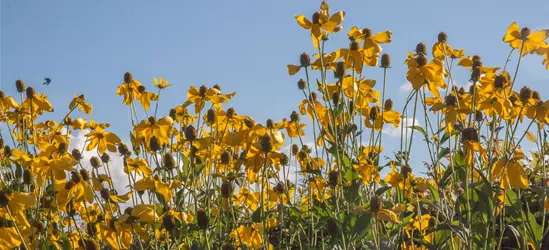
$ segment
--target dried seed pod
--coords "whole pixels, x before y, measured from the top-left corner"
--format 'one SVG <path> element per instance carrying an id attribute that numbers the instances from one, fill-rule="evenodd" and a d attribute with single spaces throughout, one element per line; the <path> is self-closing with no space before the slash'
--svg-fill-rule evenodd
<path id="1" fill-rule="evenodd" d="M 300 56 L 300 66 L 303 67 L 308 67 L 310 64 L 310 58 L 308 54 L 304 53 L 303 52 Z"/>
<path id="2" fill-rule="evenodd" d="M 23 81 L 24 80 L 17 80 L 15 84 L 16 86 L 17 91 L 20 93 L 26 92 L 25 91 L 25 85 Z"/>
<path id="3" fill-rule="evenodd" d="M 390 55 L 385 53 L 381 56 L 381 67 L 384 68 L 389 68 L 391 65 Z"/>
<path id="4" fill-rule="evenodd" d="M 209 219 L 205 210 L 201 208 L 200 207 L 197 211 L 196 215 L 197 217 L 197 223 L 199 227 L 199 228 L 204 229 L 204 230 L 208 228 L 209 224 Z"/>
<path id="5" fill-rule="evenodd" d="M 101 165 L 100 159 L 98 157 L 94 156 L 90 158 L 90 163 L 93 168 L 99 168 Z"/>

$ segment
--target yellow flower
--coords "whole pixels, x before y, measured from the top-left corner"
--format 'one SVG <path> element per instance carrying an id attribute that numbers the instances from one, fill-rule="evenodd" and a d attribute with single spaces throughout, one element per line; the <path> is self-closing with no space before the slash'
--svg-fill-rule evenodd
<path id="1" fill-rule="evenodd" d="M 90 104 L 86 103 L 84 95 L 79 95 L 81 96 L 75 96 L 69 105 L 69 109 L 72 110 L 76 108 L 76 107 L 81 111 L 87 114 L 91 114 L 93 106 Z"/>
<path id="2" fill-rule="evenodd" d="M 151 116 L 146 120 L 141 121 L 139 124 L 134 127 L 135 131 L 138 136 L 143 136 L 147 145 L 149 144 L 151 137 L 156 136 L 161 146 L 162 144 L 168 144 L 171 134 L 173 130 L 172 126 L 173 120 L 171 117 L 167 116 L 157 121 L 156 118 Z"/>
<path id="3" fill-rule="evenodd" d="M 525 56 L 527 54 L 535 52 L 535 50 L 539 48 L 547 45 L 545 41 L 549 36 L 549 30 L 542 30 L 531 32 L 529 28 L 525 27 L 521 30 L 515 21 L 507 28 L 507 32 L 503 38 L 503 41 L 507 43 L 513 48 L 521 51 L 521 56 Z"/>
<path id="4" fill-rule="evenodd" d="M 168 83 L 168 81 L 163 78 L 159 78 L 161 79 L 159 81 L 155 76 L 154 79 L 154 83 L 157 88 L 162 89 L 166 88 L 170 86 L 172 86 L 172 85 Z"/>
<path id="5" fill-rule="evenodd" d="M 141 84 L 139 81 L 133 79 L 132 73 L 128 72 L 127 71 L 124 75 L 124 82 L 118 86 L 118 88 L 116 92 L 116 94 L 120 96 L 123 95 L 124 97 L 123 103 L 129 106 L 130 106 L 132 102 L 136 99 L 140 99 L 141 98 L 141 94 L 140 94 L 138 89 Z"/>
<path id="6" fill-rule="evenodd" d="M 320 45 L 320 41 L 324 35 L 323 31 L 331 33 L 337 32 L 343 28 L 340 25 L 344 18 L 345 12 L 341 11 L 329 16 L 329 8 L 327 3 L 324 0 L 321 4 L 320 11 L 314 13 L 312 17 L 312 21 L 310 21 L 302 15 L 295 16 L 297 23 L 303 28 L 311 31 L 311 35 L 314 47 L 319 50 Z"/>
<path id="7" fill-rule="evenodd" d="M 106 132 L 102 129 L 98 127 L 93 131 L 85 135 L 88 139 L 89 143 L 86 148 L 87 152 L 97 148 L 99 154 L 104 154 L 107 149 L 111 152 L 115 152 L 117 151 L 116 147 L 121 141 L 119 137 L 113 133 L 109 132 Z"/>
<path id="8" fill-rule="evenodd" d="M 516 159 L 508 160 L 500 159 L 494 163 L 492 169 L 492 173 L 493 177 L 500 180 L 500 187 L 504 189 L 509 187 L 522 189 L 528 187 L 528 178 L 525 171 L 523 167 Z"/>
<path id="9" fill-rule="evenodd" d="M 446 85 L 444 81 L 445 75 L 445 70 L 443 66 L 443 62 L 438 59 L 434 59 L 430 62 L 427 62 L 427 60 L 423 55 L 419 55 L 416 57 L 409 57 L 407 61 L 408 71 L 406 76 L 408 81 L 412 84 L 414 90 L 418 90 L 425 84 L 427 84 L 430 91 L 436 97 L 440 98 L 440 94 L 437 88 L 446 88 Z"/>

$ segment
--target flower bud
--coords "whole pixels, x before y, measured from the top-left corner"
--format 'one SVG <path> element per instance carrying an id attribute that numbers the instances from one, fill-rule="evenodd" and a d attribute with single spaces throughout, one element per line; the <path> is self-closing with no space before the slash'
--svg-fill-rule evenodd
<path id="1" fill-rule="evenodd" d="M 171 234 L 173 234 L 174 231 L 176 226 L 175 219 L 175 217 L 174 216 L 170 214 L 167 214 L 163 216 L 162 223 L 165 229 Z"/>
<path id="2" fill-rule="evenodd" d="M 454 95 L 450 94 L 444 98 L 446 107 L 457 107 L 457 99 Z"/>
<path id="3" fill-rule="evenodd" d="M 387 99 L 384 104 L 384 109 L 385 111 L 389 111 L 393 109 L 393 103 L 392 99 Z"/>
<path id="4" fill-rule="evenodd" d="M 520 91 L 520 98 L 523 103 L 525 103 L 530 99 L 532 98 L 533 94 L 532 90 L 531 89 L 527 87 L 522 87 Z"/>
<path id="5" fill-rule="evenodd" d="M 292 114 L 290 114 L 290 121 L 294 122 L 298 122 L 299 120 L 299 115 L 296 113 L 298 112 L 292 111 Z"/>
<path id="6" fill-rule="evenodd" d="M 331 186 L 335 186 L 339 184 L 341 181 L 339 171 L 335 170 L 333 170 L 328 173 L 328 181 Z"/>
<path id="7" fill-rule="evenodd" d="M 538 91 L 534 90 L 532 93 L 532 98 L 536 100 L 541 100 L 541 99 L 540 95 Z"/>
<path id="8" fill-rule="evenodd" d="M 128 84 L 133 82 L 133 78 L 132 73 L 128 72 L 127 71 L 124 75 L 124 82 L 127 83 L 128 83 Z"/>
<path id="9" fill-rule="evenodd" d="M 274 129 L 275 125 L 274 126 L 274 121 L 272 119 L 268 119 L 266 122 L 266 124 L 267 128 L 272 129 Z"/>
<path id="10" fill-rule="evenodd" d="M 249 119 L 245 119 L 244 122 L 244 123 L 246 126 L 246 127 L 250 129 L 254 127 L 255 125 L 253 120 Z"/>
<path id="11" fill-rule="evenodd" d="M 220 189 L 221 189 L 221 196 L 227 198 L 231 196 L 233 192 L 232 184 L 230 182 L 226 181 L 224 182 L 223 182 Z"/>
<path id="12" fill-rule="evenodd" d="M 160 142 L 156 136 L 152 136 L 150 139 L 149 143 L 149 147 L 151 151 L 155 152 L 160 150 L 161 148 Z"/>
<path id="13" fill-rule="evenodd" d="M 464 128 L 462 132 L 462 140 L 464 141 L 468 141 L 479 142 L 479 135 L 477 129 L 473 128 Z"/>
<path id="14" fill-rule="evenodd" d="M 23 81 L 24 80 L 17 80 L 16 83 L 16 88 L 19 93 L 23 93 L 25 90 L 25 85 Z"/>
<path id="15" fill-rule="evenodd" d="M 119 151 L 120 155 L 125 156 L 130 154 L 130 152 L 127 146 L 128 145 L 126 145 L 122 143 L 121 142 L 118 146 L 118 153 Z"/>
<path id="16" fill-rule="evenodd" d="M 175 166 L 175 161 L 171 153 L 168 152 L 164 154 L 163 159 L 163 164 L 166 168 L 171 169 L 173 169 Z"/>
<path id="17" fill-rule="evenodd" d="M 268 153 L 272 151 L 273 148 L 272 141 L 271 137 L 267 134 L 263 135 L 265 136 L 262 136 L 260 141 L 261 149 L 264 153 Z"/>
<path id="18" fill-rule="evenodd" d="M 372 36 L 372 32 L 371 29 L 367 28 L 363 28 L 365 29 L 362 29 L 362 35 L 363 35 L 365 39 L 370 38 Z"/>
<path id="19" fill-rule="evenodd" d="M 475 121 L 479 122 L 483 121 L 483 115 L 481 111 L 476 110 L 475 115 Z"/>
<path id="20" fill-rule="evenodd" d="M 340 96 L 338 92 L 334 92 L 332 95 L 332 102 L 334 105 L 338 105 Z"/>
<path id="21" fill-rule="evenodd" d="M 300 79 L 297 83 L 298 88 L 301 90 L 305 89 L 307 85 L 307 83 L 302 79 Z"/>
<path id="22" fill-rule="evenodd" d="M 274 191 L 278 193 L 279 194 L 283 194 L 285 191 L 285 184 L 282 182 L 278 182 L 274 189 Z"/>
<path id="23" fill-rule="evenodd" d="M 293 155 L 297 155 L 297 154 L 299 151 L 299 146 L 297 144 L 293 144 L 291 148 L 291 150 Z"/>
<path id="24" fill-rule="evenodd" d="M 221 154 L 220 159 L 222 164 L 226 165 L 230 163 L 230 159 L 231 157 L 229 152 L 227 151 L 225 151 Z"/>
<path id="25" fill-rule="evenodd" d="M 82 177 L 79 173 L 79 172 L 74 171 L 76 172 L 71 172 L 71 179 L 70 181 L 75 183 L 76 184 L 80 183 L 81 182 L 83 178 Z"/>
<path id="26" fill-rule="evenodd" d="M 99 168 L 101 166 L 100 159 L 98 157 L 94 156 L 90 158 L 90 163 L 93 168 Z"/>
<path id="27" fill-rule="evenodd" d="M 521 39 L 525 41 L 531 33 L 531 31 L 528 27 L 524 27 L 521 31 Z"/>
<path id="28" fill-rule="evenodd" d="M 108 163 L 110 161 L 110 157 L 107 153 L 103 153 L 100 158 L 103 163 Z"/>
<path id="29" fill-rule="evenodd" d="M 217 116 L 215 110 L 211 109 L 209 109 L 206 116 L 208 124 L 215 124 L 217 119 Z"/>
<path id="30" fill-rule="evenodd" d="M 405 178 L 407 178 L 410 173 L 412 173 L 412 169 L 410 165 L 408 164 L 404 165 L 403 165 L 400 170 L 400 174 Z"/>
<path id="31" fill-rule="evenodd" d="M 481 73 L 481 68 L 477 66 L 478 67 L 474 67 L 471 74 L 471 81 L 474 82 L 478 81 L 480 79 Z"/>
<path id="32" fill-rule="evenodd" d="M 504 87 L 507 82 L 507 78 L 506 77 L 502 75 L 499 75 L 495 77 L 494 86 L 495 88 L 499 89 Z"/>
<path id="33" fill-rule="evenodd" d="M 199 88 L 199 92 L 200 96 L 205 96 L 208 88 L 204 85 L 203 85 Z"/>
<path id="34" fill-rule="evenodd" d="M 30 99 L 34 97 L 35 93 L 35 92 L 34 88 L 30 87 L 29 86 L 26 90 L 26 97 Z"/>
<path id="35" fill-rule="evenodd" d="M 334 71 L 335 77 L 341 79 L 345 74 L 345 65 L 342 61 L 336 63 L 336 66 Z"/>
<path id="36" fill-rule="evenodd" d="M 318 24 L 319 22 L 320 17 L 320 13 L 319 12 L 315 12 L 315 14 L 314 12 L 311 19 L 313 24 Z"/>
<path id="37" fill-rule="evenodd" d="M 421 42 L 416 45 L 416 54 L 419 54 L 426 55 L 426 49 L 427 49 L 425 44 Z"/>
<path id="38" fill-rule="evenodd" d="M 427 58 L 422 54 L 419 54 L 415 59 L 417 64 L 418 64 L 419 67 L 425 66 L 428 62 Z"/>
<path id="39" fill-rule="evenodd" d="M 385 53 L 383 55 L 382 53 L 381 62 L 381 67 L 384 68 L 389 68 L 391 65 L 390 55 Z"/>
<path id="40" fill-rule="evenodd" d="M 197 131 L 194 127 L 193 125 L 189 125 L 185 128 L 184 133 L 185 137 L 187 140 L 192 141 L 196 140 L 197 136 Z"/>
<path id="41" fill-rule="evenodd" d="M 308 54 L 304 53 L 303 52 L 300 56 L 300 66 L 303 67 L 308 67 L 310 64 L 310 58 Z"/>
<path id="42" fill-rule="evenodd" d="M 145 86 L 141 85 L 137 87 L 137 89 L 139 93 L 144 93 L 146 90 Z"/>
<path id="43" fill-rule="evenodd" d="M 108 201 L 110 199 L 111 191 L 108 189 L 101 189 L 100 194 L 102 198 L 106 201 Z"/>
<path id="44" fill-rule="evenodd" d="M 23 182 L 25 185 L 29 185 L 33 184 L 34 177 L 33 173 L 29 169 L 25 169 L 23 173 Z"/>
<path id="45" fill-rule="evenodd" d="M 90 176 L 87 170 L 85 169 L 80 169 L 79 174 L 80 172 L 80 176 L 81 176 L 83 181 L 88 182 L 90 180 Z"/>
<path id="46" fill-rule="evenodd" d="M 283 153 L 281 158 L 280 159 L 280 164 L 284 166 L 288 166 L 289 162 L 289 159 L 287 155 Z"/>
<path id="47" fill-rule="evenodd" d="M 350 50 L 355 51 L 359 49 L 360 47 L 359 43 L 355 41 L 353 41 L 350 46 Z"/>
<path id="48" fill-rule="evenodd" d="M 438 42 L 439 42 L 443 43 L 447 41 L 447 34 L 444 32 L 440 32 L 438 35 Z"/>
<path id="49" fill-rule="evenodd" d="M 371 108 L 369 114 L 369 118 L 372 120 L 376 120 L 378 118 L 380 111 L 379 107 L 377 106 L 375 106 Z"/>

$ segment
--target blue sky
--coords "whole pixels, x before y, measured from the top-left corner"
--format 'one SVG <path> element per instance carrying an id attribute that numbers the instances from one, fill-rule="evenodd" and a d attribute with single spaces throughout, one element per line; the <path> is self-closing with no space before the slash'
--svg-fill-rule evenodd
<path id="1" fill-rule="evenodd" d="M 94 105 L 93 120 L 110 122 L 113 131 L 125 137 L 130 124 L 128 109 L 121 104 L 122 98 L 116 95 L 117 85 L 122 81 L 124 72 L 129 71 L 147 87 L 153 88 L 152 77 L 164 77 L 174 85 L 164 92 L 160 105 L 160 114 L 166 115 L 170 108 L 185 101 L 185 94 L 190 85 L 221 85 L 225 92 L 239 92 L 230 105 L 239 113 L 252 116 L 258 123 L 270 118 L 279 121 L 295 110 L 302 97 L 295 84 L 300 76 L 288 76 L 286 64 L 297 64 L 301 52 L 314 53 L 308 32 L 297 25 L 293 15 L 304 14 L 308 17 L 319 7 L 320 1 L 301 0 L 255 1 L 171 1 L 105 0 L 89 1 L 57 0 L 41 1 L 19 0 L 1 0 L 0 58 L 0 88 L 10 95 L 16 95 L 14 83 L 18 78 L 48 94 L 57 112 L 49 119 L 62 119 L 74 94 L 85 93 L 88 101 Z M 467 55 L 480 53 L 486 66 L 503 65 L 510 48 L 501 41 L 506 29 L 512 21 L 532 29 L 549 28 L 547 13 L 549 1 L 537 0 L 522 3 L 504 0 L 477 1 L 378 1 L 348 0 L 344 1 L 328 1 L 332 12 L 340 10 L 346 11 L 343 31 L 331 37 L 328 48 L 333 49 L 347 46 L 346 33 L 354 25 L 371 28 L 374 32 L 393 30 L 393 43 L 383 46 L 385 52 L 391 54 L 393 63 L 388 76 L 388 96 L 396 101 L 396 107 L 402 107 L 401 101 L 408 94 L 400 89 L 406 81 L 404 60 L 407 52 L 412 51 L 418 42 L 425 42 L 429 47 L 436 41 L 439 31 L 447 32 L 452 47 L 465 49 Z M 547 93 L 549 83 L 549 73 L 544 70 L 539 56 L 526 56 L 516 86 L 528 85 Z M 378 68 L 367 68 L 366 75 L 381 82 L 382 71 Z M 456 82 L 466 84 L 467 72 L 460 68 Z M 52 84 L 46 88 L 41 85 L 44 77 L 51 77 Z"/>

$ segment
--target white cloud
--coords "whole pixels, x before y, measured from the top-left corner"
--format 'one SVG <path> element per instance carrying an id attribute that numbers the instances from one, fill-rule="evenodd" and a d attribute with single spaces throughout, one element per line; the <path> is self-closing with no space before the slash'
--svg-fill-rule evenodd
<path id="1" fill-rule="evenodd" d="M 411 83 L 407 81 L 407 82 L 401 85 L 399 89 L 402 92 L 408 92 L 412 90 L 413 88 L 412 84 Z"/>
<path id="2" fill-rule="evenodd" d="M 396 128 L 392 125 L 388 124 L 384 127 L 382 131 L 383 133 L 393 137 L 400 137 L 402 134 L 402 132 L 409 135 L 411 134 L 412 130 L 411 126 L 422 126 L 416 118 L 414 123 L 414 118 L 409 118 L 405 117 L 401 119 L 401 123 L 398 128 L 397 126 Z M 404 125 L 404 128 L 399 127 Z"/>
<path id="3" fill-rule="evenodd" d="M 126 175 L 123 170 L 124 168 L 123 157 L 116 153 L 108 153 L 110 157 L 109 167 L 112 178 L 113 185 L 119 194 L 124 194 L 131 190 L 127 187 L 129 183 Z M 78 132 L 75 134 L 70 134 L 70 142 L 69 153 L 74 149 L 82 150 L 81 151 L 83 158 L 82 162 L 82 166 L 87 170 L 91 172 L 92 167 L 89 160 L 92 156 L 97 156 L 96 151 L 87 151 L 83 148 L 86 142 L 86 138 L 85 135 L 90 131 L 84 130 Z M 103 173 L 103 168 L 101 168 L 99 173 Z"/>

